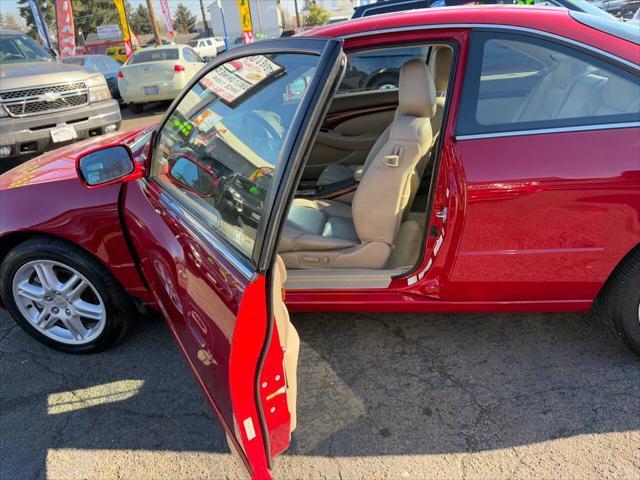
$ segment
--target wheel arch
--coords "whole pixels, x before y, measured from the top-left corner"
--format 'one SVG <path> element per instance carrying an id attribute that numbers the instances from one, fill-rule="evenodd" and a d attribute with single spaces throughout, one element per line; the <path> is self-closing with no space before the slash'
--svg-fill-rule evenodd
<path id="1" fill-rule="evenodd" d="M 638 243 L 618 262 L 609 275 L 607 279 L 599 291 L 595 298 L 594 303 L 602 303 L 607 290 L 614 279 L 620 270 L 632 257 L 636 255 L 640 255 L 640 243 Z M 602 308 L 601 306 L 598 308 Z"/>
<path id="2" fill-rule="evenodd" d="M 45 238 L 59 240 L 82 250 L 88 254 L 106 270 L 131 298 L 136 306 L 139 307 L 149 303 L 149 298 L 137 290 L 132 291 L 131 282 L 123 282 L 123 275 L 115 271 L 93 252 L 82 245 L 74 242 L 62 236 L 48 233 L 24 230 L 20 230 L 7 233 L 0 237 L 0 265 L 12 249 L 25 242 L 34 238 Z M 0 307 L 6 308 L 1 299 L 0 300 Z"/>

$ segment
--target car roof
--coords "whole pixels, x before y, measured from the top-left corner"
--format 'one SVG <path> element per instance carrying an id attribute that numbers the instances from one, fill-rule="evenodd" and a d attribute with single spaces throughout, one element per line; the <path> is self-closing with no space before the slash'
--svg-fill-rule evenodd
<path id="1" fill-rule="evenodd" d="M 416 27 L 459 28 L 466 28 L 487 25 L 495 25 L 518 29 L 528 29 L 563 37 L 606 51 L 632 62 L 638 65 L 637 45 L 583 24 L 571 17 L 567 9 L 556 7 L 517 5 L 474 5 L 430 8 L 388 13 L 354 19 L 339 23 L 318 27 L 306 31 L 300 36 L 337 37 L 354 37 L 370 35 L 374 32 L 384 33 Z"/>
<path id="2" fill-rule="evenodd" d="M 186 47 L 188 47 L 188 45 L 184 44 L 167 44 L 169 45 L 151 46 L 142 48 L 134 53 L 138 53 L 140 52 L 153 50 L 174 49 L 178 49 Z"/>

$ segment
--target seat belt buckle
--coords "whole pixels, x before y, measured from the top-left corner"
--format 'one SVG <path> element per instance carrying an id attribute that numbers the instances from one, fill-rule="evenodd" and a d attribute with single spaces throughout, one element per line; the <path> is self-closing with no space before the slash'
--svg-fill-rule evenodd
<path id="1" fill-rule="evenodd" d="M 402 154 L 402 147 L 398 145 L 395 146 L 391 155 L 385 155 L 382 159 L 382 163 L 390 167 L 398 167 L 400 162 L 400 158 Z"/>

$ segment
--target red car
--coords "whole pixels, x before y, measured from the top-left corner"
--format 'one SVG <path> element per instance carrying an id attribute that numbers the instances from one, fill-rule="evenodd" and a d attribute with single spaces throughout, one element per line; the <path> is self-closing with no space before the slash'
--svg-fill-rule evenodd
<path id="1" fill-rule="evenodd" d="M 256 43 L 229 51 L 202 70 L 173 104 L 160 124 L 75 144 L 38 157 L 0 177 L 0 284 L 3 304 L 26 331 L 44 344 L 70 352 L 93 352 L 110 346 L 124 335 L 138 310 L 155 309 L 163 313 L 237 453 L 255 478 L 269 478 L 273 458 L 287 448 L 296 420 L 296 369 L 299 339 L 286 311 L 587 311 L 598 300 L 617 334 L 640 353 L 640 50 L 637 30 L 625 24 L 565 10 L 531 7 L 438 8 L 379 16 L 318 28 L 298 37 Z M 341 84 L 357 57 L 388 52 L 391 59 L 396 48 L 409 57 L 399 70 L 399 88 L 353 89 Z"/>

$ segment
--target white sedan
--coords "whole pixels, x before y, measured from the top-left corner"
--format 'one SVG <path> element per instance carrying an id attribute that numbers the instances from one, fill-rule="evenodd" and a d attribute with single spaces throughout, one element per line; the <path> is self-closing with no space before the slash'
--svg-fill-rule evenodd
<path id="1" fill-rule="evenodd" d="M 120 70 L 118 74 L 118 86 L 124 102 L 128 104 L 133 113 L 142 112 L 143 104 L 156 101 L 169 100 L 175 99 L 189 81 L 205 64 L 204 60 L 188 45 L 174 44 L 144 48 L 133 54 Z"/>

